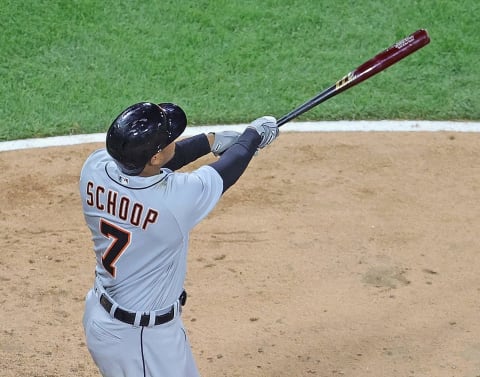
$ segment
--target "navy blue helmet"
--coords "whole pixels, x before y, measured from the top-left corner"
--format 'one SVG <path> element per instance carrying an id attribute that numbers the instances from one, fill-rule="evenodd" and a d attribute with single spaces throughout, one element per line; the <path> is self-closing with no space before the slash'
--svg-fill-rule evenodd
<path id="1" fill-rule="evenodd" d="M 187 118 L 185 113 L 179 106 L 172 103 L 162 103 L 158 104 L 147 102 L 140 102 L 129 107 L 123 111 L 113 122 L 107 131 L 106 142 L 106 147 L 109 154 L 116 162 L 124 174 L 131 175 L 136 175 L 140 174 L 149 160 L 155 155 L 181 135 L 185 129 L 187 124 Z"/>

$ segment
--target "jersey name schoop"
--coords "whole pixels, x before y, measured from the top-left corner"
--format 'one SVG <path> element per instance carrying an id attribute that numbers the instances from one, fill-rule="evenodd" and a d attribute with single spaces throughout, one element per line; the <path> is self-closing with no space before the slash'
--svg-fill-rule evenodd
<path id="1" fill-rule="evenodd" d="M 93 181 L 88 181 L 86 187 L 86 194 L 85 201 L 88 206 L 105 212 L 124 221 L 127 221 L 134 226 L 146 230 L 149 225 L 157 222 L 158 216 L 159 214 L 157 210 L 150 208 L 145 209 L 142 203 L 134 202 L 127 196 L 119 196 L 118 192 L 111 189 L 107 189 L 100 185 L 95 185 Z"/>

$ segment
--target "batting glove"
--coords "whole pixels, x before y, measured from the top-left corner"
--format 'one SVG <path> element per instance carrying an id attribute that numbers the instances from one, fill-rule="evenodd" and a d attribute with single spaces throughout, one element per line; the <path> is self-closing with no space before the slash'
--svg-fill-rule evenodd
<path id="1" fill-rule="evenodd" d="M 241 134 L 235 131 L 230 131 L 226 130 L 228 131 L 224 131 L 213 133 L 214 137 L 214 141 L 211 148 L 212 153 L 217 157 L 221 155 L 229 148 L 234 144 L 235 144 L 238 138 Z"/>
<path id="2" fill-rule="evenodd" d="M 248 127 L 249 128 L 255 129 L 262 138 L 258 148 L 261 149 L 270 144 L 278 137 L 279 131 L 276 120 L 273 116 L 264 116 L 257 119 L 252 122 Z"/>

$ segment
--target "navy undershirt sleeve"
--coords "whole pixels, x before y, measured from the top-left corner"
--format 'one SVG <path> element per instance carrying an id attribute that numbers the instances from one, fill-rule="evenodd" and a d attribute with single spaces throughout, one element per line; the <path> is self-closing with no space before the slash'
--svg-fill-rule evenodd
<path id="1" fill-rule="evenodd" d="M 211 150 L 207 135 L 203 134 L 199 134 L 176 142 L 175 149 L 175 153 L 173 158 L 165 165 L 163 167 L 170 169 L 173 171 L 177 170 L 203 156 L 209 153 Z"/>
<path id="2" fill-rule="evenodd" d="M 215 169 L 219 173 L 223 180 L 223 193 L 237 181 L 246 169 L 249 163 L 257 150 L 258 146 L 261 142 L 261 138 L 257 131 L 253 129 L 247 128 L 242 135 L 238 138 L 237 142 L 224 152 L 218 160 L 209 165 Z"/>

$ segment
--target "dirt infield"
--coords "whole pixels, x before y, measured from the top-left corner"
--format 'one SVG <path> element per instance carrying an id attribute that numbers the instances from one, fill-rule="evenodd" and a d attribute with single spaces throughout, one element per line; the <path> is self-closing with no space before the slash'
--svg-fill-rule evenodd
<path id="1" fill-rule="evenodd" d="M 192 232 L 186 287 L 190 297 L 183 316 L 202 376 L 237 376 L 468 377 L 480 377 L 480 133 L 359 133 L 286 133 L 254 159 L 243 178 L 225 194 L 213 213 Z M 94 257 L 90 235 L 83 219 L 77 185 L 82 162 L 100 144 L 0 152 L 2 204 L 0 210 L 2 247 L 0 255 L 0 376 L 99 376 L 85 345 L 81 322 L 85 294 L 93 283 Z M 211 160 L 211 156 L 191 165 L 188 170 Z"/>

